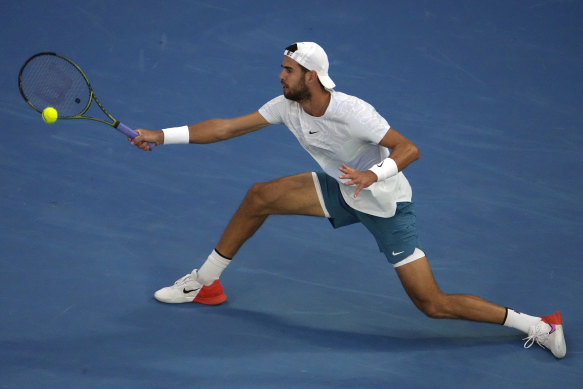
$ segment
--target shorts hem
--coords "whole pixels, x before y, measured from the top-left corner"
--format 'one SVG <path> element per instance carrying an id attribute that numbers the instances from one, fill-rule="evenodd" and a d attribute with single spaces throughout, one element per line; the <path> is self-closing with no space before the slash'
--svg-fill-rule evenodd
<path id="1" fill-rule="evenodd" d="M 397 268 L 415 261 L 424 257 L 425 257 L 425 253 L 421 250 L 419 248 L 415 248 L 414 252 L 410 255 L 404 259 L 394 264 L 393 265 L 394 268 Z"/>
<path id="2" fill-rule="evenodd" d="M 322 192 L 322 190 L 320 182 L 318 178 L 317 173 L 313 172 L 312 171 L 312 176 L 316 190 L 319 201 L 323 211 L 325 217 L 330 218 L 330 215 L 327 209 Z"/>

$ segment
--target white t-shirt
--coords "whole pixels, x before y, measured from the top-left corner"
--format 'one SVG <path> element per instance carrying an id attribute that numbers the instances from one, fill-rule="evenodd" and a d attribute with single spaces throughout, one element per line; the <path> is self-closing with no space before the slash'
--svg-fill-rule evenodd
<path id="1" fill-rule="evenodd" d="M 378 144 L 390 128 L 386 120 L 369 104 L 359 98 L 335 91 L 331 91 L 331 101 L 324 115 L 317 118 L 306 113 L 297 102 L 286 99 L 282 94 L 268 102 L 259 109 L 259 113 L 271 124 L 283 124 L 288 127 L 305 149 L 316 161 L 327 174 L 341 183 L 340 188 L 344 199 L 349 206 L 362 212 L 381 217 L 391 217 L 395 214 L 397 202 L 411 202 L 412 193 L 410 185 L 404 175 L 400 173 L 383 181 L 375 183 L 361 191 L 356 199 L 354 198 L 355 186 L 342 185 L 343 180 L 338 178 L 342 173 L 338 170 L 342 163 L 357 170 L 364 171 L 388 157 L 390 150 Z"/>

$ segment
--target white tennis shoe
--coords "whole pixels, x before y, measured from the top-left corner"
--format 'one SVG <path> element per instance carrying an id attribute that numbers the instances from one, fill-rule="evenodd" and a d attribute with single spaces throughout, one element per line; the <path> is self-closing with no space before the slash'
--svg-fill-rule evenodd
<path id="1" fill-rule="evenodd" d="M 549 349 L 556 358 L 563 358 L 566 354 L 566 344 L 563 331 L 562 320 L 560 312 L 556 312 L 556 313 L 542 317 L 540 322 L 534 325 L 529 328 L 529 336 L 525 338 L 524 348 L 530 348 L 535 341 L 541 348 Z"/>
<path id="2" fill-rule="evenodd" d="M 177 303 L 188 303 L 193 302 L 208 305 L 217 305 L 222 303 L 227 300 L 227 296 L 224 294 L 222 286 L 218 280 L 209 286 L 205 286 L 197 281 L 197 269 L 179 279 L 171 286 L 163 288 L 155 292 L 154 297 L 161 302 L 174 304 Z"/>

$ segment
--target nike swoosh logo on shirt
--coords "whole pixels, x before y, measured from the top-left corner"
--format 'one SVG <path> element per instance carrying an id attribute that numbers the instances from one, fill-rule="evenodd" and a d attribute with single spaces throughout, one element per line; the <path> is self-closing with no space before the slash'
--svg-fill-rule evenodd
<path id="1" fill-rule="evenodd" d="M 395 256 L 399 255 L 403 253 L 405 252 L 403 251 L 401 251 L 396 253 L 393 251 L 392 250 L 392 255 Z"/>
<path id="2" fill-rule="evenodd" d="M 309 131 L 309 134 L 313 134 L 318 133 L 318 131 Z"/>

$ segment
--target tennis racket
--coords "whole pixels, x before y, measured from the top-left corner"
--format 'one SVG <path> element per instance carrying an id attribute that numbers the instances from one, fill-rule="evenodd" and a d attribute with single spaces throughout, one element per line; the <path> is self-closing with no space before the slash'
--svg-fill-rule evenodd
<path id="1" fill-rule="evenodd" d="M 25 101 L 35 110 L 40 113 L 47 107 L 52 107 L 57 110 L 59 119 L 86 119 L 108 124 L 131 139 L 136 138 L 139 134 L 126 125 L 114 119 L 101 104 L 95 94 L 88 79 L 79 66 L 69 59 L 61 55 L 51 52 L 43 52 L 34 55 L 27 60 L 21 68 L 18 77 L 19 90 Z M 107 118 L 102 119 L 88 115 L 88 111 L 94 101 Z M 155 143 L 149 143 L 150 151 L 155 147 Z"/>

